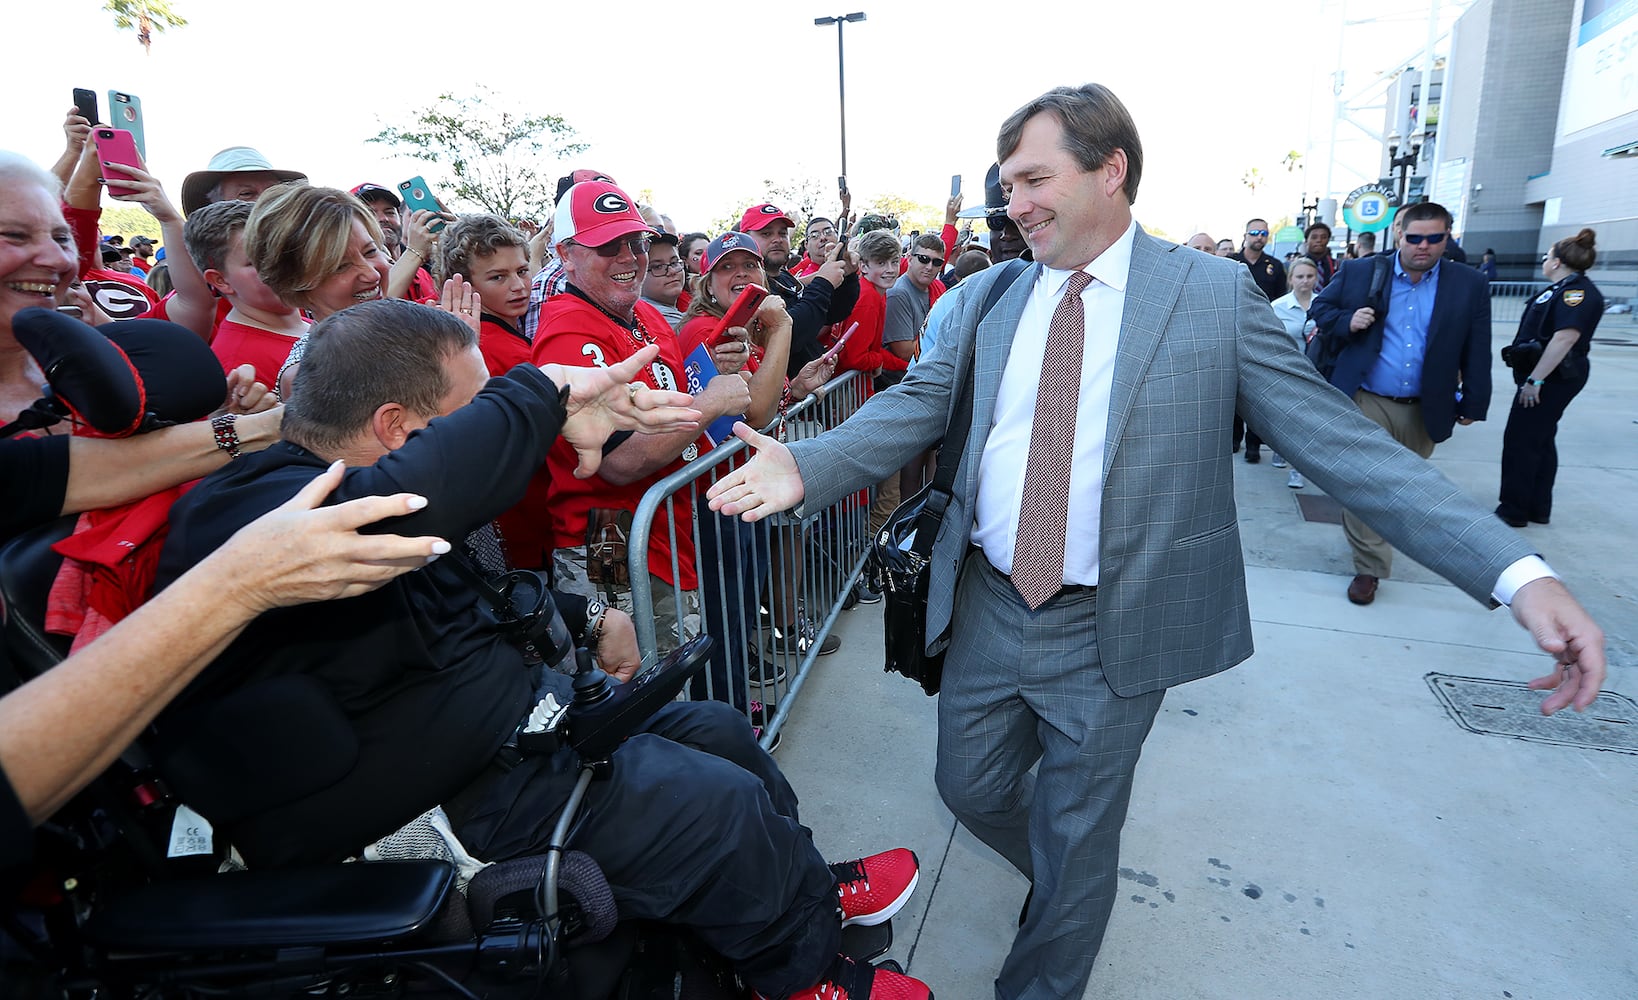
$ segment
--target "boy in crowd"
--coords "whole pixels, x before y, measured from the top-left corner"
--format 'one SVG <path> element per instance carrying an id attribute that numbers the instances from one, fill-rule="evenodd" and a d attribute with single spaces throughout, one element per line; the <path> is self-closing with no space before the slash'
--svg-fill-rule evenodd
<path id="1" fill-rule="evenodd" d="M 214 294 L 229 303 L 229 311 L 218 325 L 211 346 L 227 373 L 244 364 L 253 365 L 257 382 L 272 386 L 294 343 L 305 333 L 308 325 L 297 310 L 283 303 L 260 279 L 243 246 L 243 232 L 253 206 L 245 201 L 214 202 L 195 210 L 187 218 L 183 233 L 188 253 Z"/>

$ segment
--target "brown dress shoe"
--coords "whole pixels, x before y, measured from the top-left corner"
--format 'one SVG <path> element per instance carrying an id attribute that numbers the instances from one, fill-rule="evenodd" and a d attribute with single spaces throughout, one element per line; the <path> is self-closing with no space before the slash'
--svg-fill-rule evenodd
<path id="1" fill-rule="evenodd" d="M 1347 598 L 1356 605 L 1367 605 L 1373 602 L 1380 581 L 1377 577 L 1363 574 L 1359 574 L 1354 576 L 1347 590 Z"/>

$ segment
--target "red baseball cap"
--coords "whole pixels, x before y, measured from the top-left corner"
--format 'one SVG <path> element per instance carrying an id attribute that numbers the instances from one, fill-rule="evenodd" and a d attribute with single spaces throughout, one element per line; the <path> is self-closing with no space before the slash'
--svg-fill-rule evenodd
<path id="1" fill-rule="evenodd" d="M 748 234 L 739 232 L 731 232 L 720 235 L 711 241 L 701 259 L 700 268 L 702 274 L 708 274 L 729 254 L 735 252 L 745 252 L 761 262 L 762 256 L 756 243 Z"/>
<path id="2" fill-rule="evenodd" d="M 781 222 L 794 227 L 795 223 L 775 205 L 764 203 L 750 207 L 741 218 L 738 228 L 741 232 L 756 232 L 776 223 Z"/>
<path id="3" fill-rule="evenodd" d="M 596 247 L 632 233 L 654 233 L 652 229 L 639 213 L 633 200 L 613 183 L 592 181 L 573 184 L 558 202 L 554 220 L 554 240 L 558 245 L 571 240 L 583 246 Z"/>

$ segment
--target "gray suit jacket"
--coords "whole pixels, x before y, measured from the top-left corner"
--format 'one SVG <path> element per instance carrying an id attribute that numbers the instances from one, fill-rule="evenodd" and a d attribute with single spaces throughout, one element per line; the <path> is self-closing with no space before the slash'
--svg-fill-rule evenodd
<path id="1" fill-rule="evenodd" d="M 1401 446 L 1319 376 L 1293 342 L 1243 266 L 1152 238 L 1136 232 L 1115 363 L 1104 466 L 1097 631 L 1101 660 L 1112 687 L 1125 697 L 1178 684 L 1231 667 L 1253 652 L 1228 442 L 1236 408 L 1261 437 L 1396 546 L 1485 604 L 1503 568 L 1534 550 L 1426 462 Z M 852 491 L 878 481 L 941 438 L 969 362 L 976 377 L 973 428 L 958 472 L 953 499 L 933 552 L 927 625 L 929 637 L 983 626 L 982 622 L 950 622 L 955 584 L 971 531 L 979 465 L 1017 322 L 1039 268 L 1024 272 L 980 324 L 977 316 L 995 270 L 979 273 L 930 353 L 893 389 L 875 396 L 837 429 L 791 446 L 806 487 L 802 509 L 820 509 Z"/>

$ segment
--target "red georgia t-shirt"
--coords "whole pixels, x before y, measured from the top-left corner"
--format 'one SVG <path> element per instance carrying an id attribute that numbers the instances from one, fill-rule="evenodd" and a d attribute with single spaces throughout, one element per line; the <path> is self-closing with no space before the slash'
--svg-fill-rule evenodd
<path id="1" fill-rule="evenodd" d="M 299 338 L 230 320 L 225 320 L 218 324 L 211 348 L 223 365 L 224 373 L 230 373 L 240 365 L 248 363 L 254 366 L 256 380 L 270 388 L 275 387 L 278 373 L 284 364 L 292 348 Z"/>
<path id="2" fill-rule="evenodd" d="M 689 446 L 680 456 L 654 472 L 626 485 L 613 485 L 596 474 L 584 480 L 573 477 L 578 458 L 568 441 L 560 437 L 550 450 L 544 472 L 548 476 L 545 511 L 533 510 L 533 516 L 549 521 L 555 548 L 584 546 L 589 511 L 595 508 L 618 508 L 634 512 L 650 486 L 699 455 L 700 441 Z M 607 367 L 631 357 L 646 343 L 638 333 L 622 326 L 589 301 L 572 292 L 547 299 L 541 308 L 540 321 L 533 347 L 533 363 Z M 650 572 L 661 579 L 693 590 L 697 585 L 690 490 L 684 489 L 673 496 L 654 522 L 648 555 Z M 640 376 L 640 381 L 652 388 L 677 391 L 684 385 L 683 358 L 679 341 L 664 317 L 646 302 L 638 301 L 634 309 L 642 331 L 660 346 L 660 355 Z M 673 578 L 670 533 L 674 524 L 677 543 L 678 580 Z"/>

